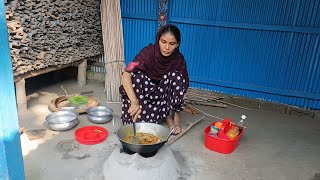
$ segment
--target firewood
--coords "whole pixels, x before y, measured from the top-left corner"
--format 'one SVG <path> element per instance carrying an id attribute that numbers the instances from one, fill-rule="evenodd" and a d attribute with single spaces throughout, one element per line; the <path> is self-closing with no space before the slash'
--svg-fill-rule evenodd
<path id="1" fill-rule="evenodd" d="M 6 11 L 6 17 L 8 30 L 10 49 L 13 64 L 14 76 L 19 75 L 39 69 L 48 67 L 56 66 L 56 71 L 63 65 L 72 63 L 93 56 L 101 55 L 103 51 L 100 9 L 100 2 L 92 0 L 81 2 L 76 1 L 52 0 L 29 0 L 23 1 L 19 0 L 5 1 Z M 49 71 L 41 71 L 44 73 Z M 56 51 L 52 52 L 53 48 Z"/>

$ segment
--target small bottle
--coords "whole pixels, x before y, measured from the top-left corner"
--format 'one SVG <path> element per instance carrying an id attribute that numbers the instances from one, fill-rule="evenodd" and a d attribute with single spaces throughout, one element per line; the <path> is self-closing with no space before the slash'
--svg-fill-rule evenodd
<path id="1" fill-rule="evenodd" d="M 246 116 L 244 115 L 242 115 L 241 118 L 237 123 L 237 125 L 241 127 L 241 128 L 245 128 L 245 122 Z"/>

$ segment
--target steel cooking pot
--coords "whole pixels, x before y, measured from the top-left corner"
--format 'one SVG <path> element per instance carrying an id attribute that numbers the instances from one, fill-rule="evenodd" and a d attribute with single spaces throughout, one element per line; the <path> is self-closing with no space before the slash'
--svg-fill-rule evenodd
<path id="1" fill-rule="evenodd" d="M 101 124 L 111 121 L 113 117 L 113 110 L 110 108 L 102 106 L 95 106 L 97 107 L 92 107 L 87 110 L 87 116 L 89 120 L 90 121 L 94 123 Z"/>
<path id="2" fill-rule="evenodd" d="M 123 125 L 121 128 L 116 131 L 115 128 L 114 121 L 114 117 L 112 121 L 113 122 L 114 132 L 115 133 L 122 144 L 124 148 L 126 148 L 131 151 L 138 153 L 153 153 L 158 151 L 167 141 L 167 139 L 171 132 L 170 133 L 169 129 L 161 125 L 153 123 L 139 122 L 136 123 L 136 126 L 137 132 L 146 133 L 150 133 L 154 135 L 159 137 L 161 141 L 159 143 L 153 144 L 135 144 L 129 143 L 124 141 L 124 138 L 128 136 L 133 134 L 133 128 L 132 124 Z"/>
<path id="3" fill-rule="evenodd" d="M 45 117 L 48 127 L 53 130 L 58 131 L 65 131 L 71 129 L 76 126 L 79 122 L 78 118 L 79 114 L 78 113 L 71 110 L 62 110 L 60 111 L 59 111 L 51 113 Z"/>

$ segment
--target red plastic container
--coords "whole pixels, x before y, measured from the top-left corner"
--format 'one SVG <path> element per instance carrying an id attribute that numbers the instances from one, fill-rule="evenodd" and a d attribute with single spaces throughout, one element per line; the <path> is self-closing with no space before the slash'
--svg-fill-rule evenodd
<path id="1" fill-rule="evenodd" d="M 78 142 L 82 144 L 90 145 L 97 144 L 102 142 L 106 139 L 108 135 L 108 131 L 104 128 L 99 126 L 87 126 L 80 128 L 75 131 L 75 137 Z"/>
<path id="2" fill-rule="evenodd" d="M 216 122 L 214 122 L 207 127 L 204 131 L 204 146 L 210 150 L 225 154 L 229 154 L 233 152 L 237 147 L 239 144 L 240 139 L 242 136 L 244 132 L 244 129 L 242 129 L 238 136 L 235 139 L 231 140 L 230 140 L 225 137 L 227 135 L 225 135 L 232 126 L 236 126 L 235 125 L 230 123 L 231 122 L 230 119 L 226 119 L 223 121 L 223 125 L 219 131 L 218 136 L 219 137 L 215 137 L 209 134 L 210 127 L 211 125 L 215 125 Z"/>

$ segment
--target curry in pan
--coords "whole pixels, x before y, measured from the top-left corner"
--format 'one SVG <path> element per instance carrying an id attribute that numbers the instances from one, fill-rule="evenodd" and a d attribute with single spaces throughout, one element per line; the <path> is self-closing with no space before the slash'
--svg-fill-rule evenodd
<path id="1" fill-rule="evenodd" d="M 160 143 L 160 139 L 159 137 L 149 133 L 145 133 L 137 132 L 136 135 L 137 136 L 139 140 L 139 144 L 153 144 Z M 128 143 L 131 143 L 132 141 L 132 139 L 134 135 L 132 134 L 124 138 L 124 141 Z"/>

